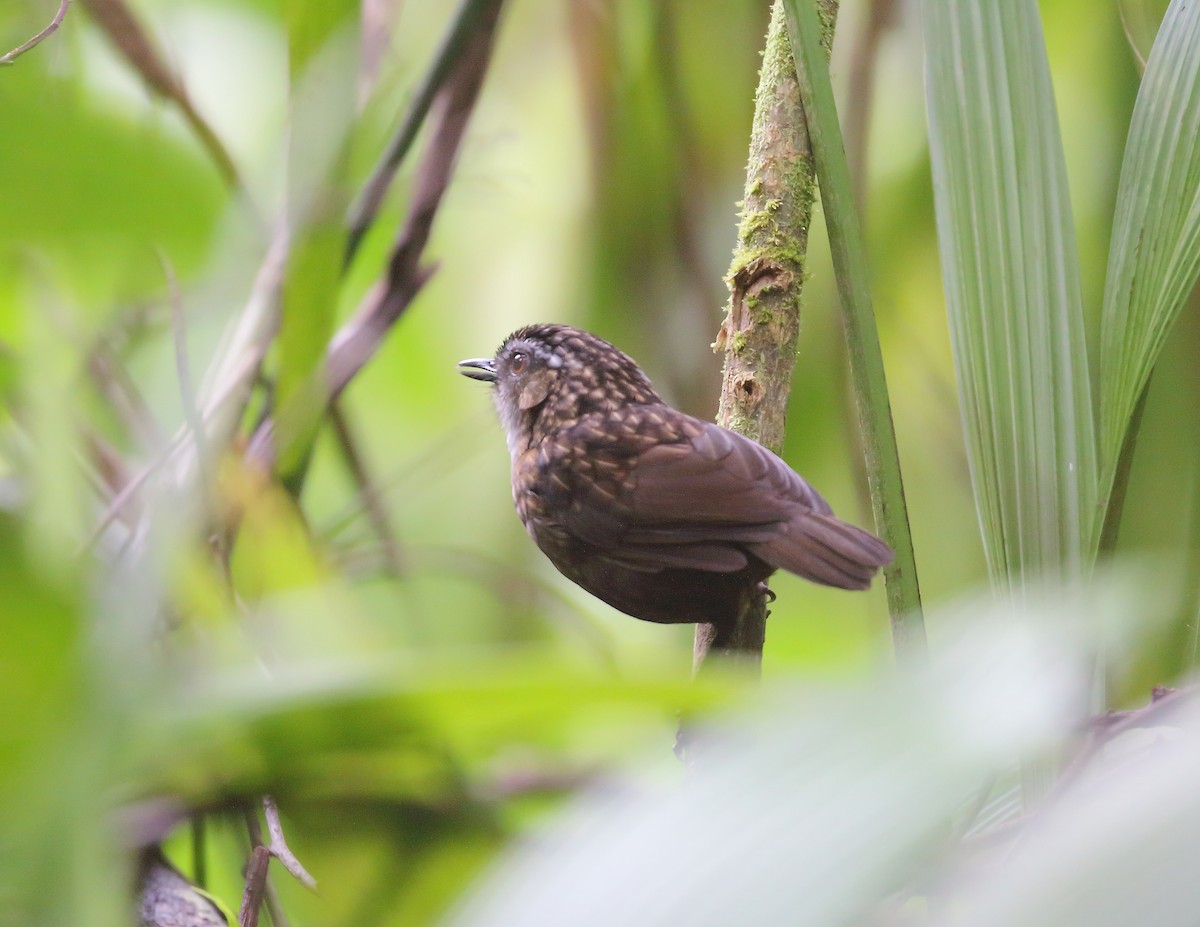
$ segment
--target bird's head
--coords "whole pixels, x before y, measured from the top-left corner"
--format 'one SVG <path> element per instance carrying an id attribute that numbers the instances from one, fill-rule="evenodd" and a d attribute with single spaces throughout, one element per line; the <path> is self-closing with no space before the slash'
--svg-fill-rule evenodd
<path id="1" fill-rule="evenodd" d="M 552 432 L 591 413 L 613 411 L 628 405 L 661 403 L 650 382 L 631 358 L 609 343 L 583 330 L 554 323 L 523 327 L 507 337 L 492 358 L 463 360 L 457 365 L 461 374 L 493 384 L 495 402 L 513 454 Z"/>

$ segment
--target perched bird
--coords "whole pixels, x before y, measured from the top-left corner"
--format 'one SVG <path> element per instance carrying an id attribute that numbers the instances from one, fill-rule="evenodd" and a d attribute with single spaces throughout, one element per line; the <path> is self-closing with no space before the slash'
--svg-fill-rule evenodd
<path id="1" fill-rule="evenodd" d="M 709 622 L 721 626 L 734 622 L 742 593 L 780 568 L 820 584 L 855 590 L 866 589 L 878 569 L 892 560 L 892 550 L 875 536 L 836 518 L 825 500 L 775 454 L 741 435 L 666 406 L 635 362 L 610 343 L 577 328 L 547 323 L 525 327 L 508 336 L 493 358 L 463 360 L 457 365 L 463 375 L 490 383 L 512 460 L 512 490 L 517 511 L 531 538 L 562 574 L 608 604 L 636 618 L 661 623 Z"/>

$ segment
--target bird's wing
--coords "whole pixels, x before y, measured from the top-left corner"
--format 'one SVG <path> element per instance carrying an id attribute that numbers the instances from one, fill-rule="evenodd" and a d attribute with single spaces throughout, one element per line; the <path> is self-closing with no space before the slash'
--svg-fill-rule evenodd
<path id="1" fill-rule="evenodd" d="M 589 416 L 557 437 L 554 452 L 544 456 L 553 471 L 543 483 L 564 493 L 551 507 L 561 514 L 562 528 L 627 567 L 651 571 L 674 566 L 728 573 L 746 567 L 748 552 L 770 564 L 822 583 L 862 589 L 881 564 L 891 560 L 890 548 L 871 535 L 836 519 L 824 499 L 777 456 L 745 437 L 663 406 L 645 406 L 601 417 Z"/>

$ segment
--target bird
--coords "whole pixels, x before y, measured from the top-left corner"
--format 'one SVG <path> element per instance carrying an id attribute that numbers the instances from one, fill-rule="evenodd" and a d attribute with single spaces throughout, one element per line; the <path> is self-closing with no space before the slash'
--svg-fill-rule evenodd
<path id="1" fill-rule="evenodd" d="M 511 458 L 512 493 L 517 512 L 530 537 L 561 574 L 615 609 L 639 619 L 660 623 L 706 623 L 728 628 L 735 620 L 747 588 L 760 586 L 778 569 L 820 584 L 850 590 L 865 590 L 878 570 L 893 560 L 892 548 L 872 534 L 835 517 L 827 501 L 777 455 L 743 435 L 684 413 L 666 404 L 634 360 L 612 344 L 582 329 L 560 324 L 539 324 L 521 328 L 507 337 L 492 357 L 463 360 L 456 367 L 466 377 L 489 383 Z"/>

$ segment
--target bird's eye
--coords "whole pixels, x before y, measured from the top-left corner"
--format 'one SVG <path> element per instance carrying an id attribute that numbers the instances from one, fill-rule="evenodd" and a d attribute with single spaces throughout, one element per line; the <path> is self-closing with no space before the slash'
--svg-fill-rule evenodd
<path id="1" fill-rule="evenodd" d="M 510 366 L 511 372 L 517 375 L 523 374 L 527 369 L 529 365 L 529 359 L 527 355 L 521 352 L 517 352 L 512 355 Z"/>

